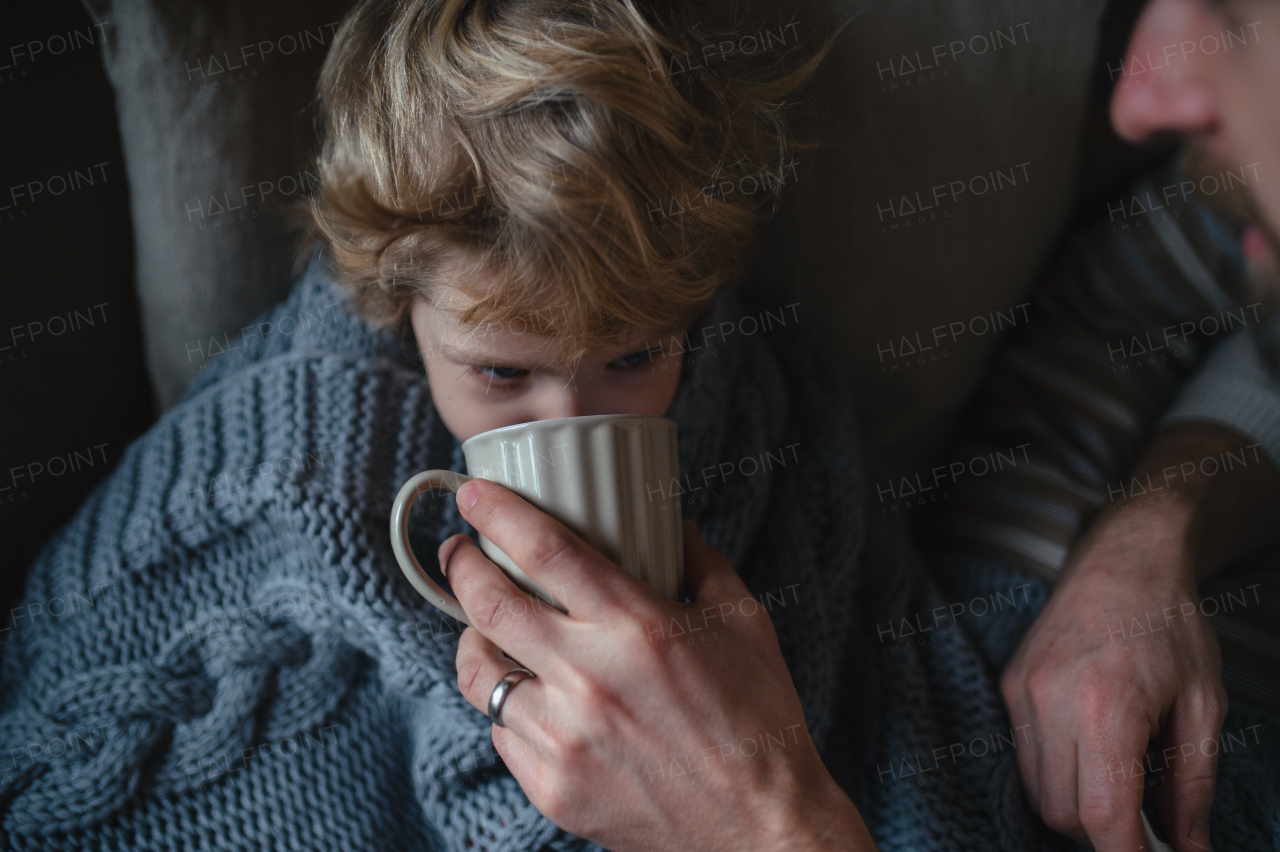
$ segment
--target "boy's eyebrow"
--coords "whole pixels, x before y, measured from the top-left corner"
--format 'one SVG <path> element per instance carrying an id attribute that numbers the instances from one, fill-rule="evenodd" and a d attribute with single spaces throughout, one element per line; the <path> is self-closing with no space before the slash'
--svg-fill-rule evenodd
<path id="1" fill-rule="evenodd" d="M 495 360 L 481 355 L 481 353 L 473 352 L 458 348 L 447 343 L 436 343 L 433 347 L 445 357 L 451 360 L 468 363 L 472 363 L 489 360 Z"/>
<path id="2" fill-rule="evenodd" d="M 514 356 L 500 357 L 488 352 L 469 351 L 447 342 L 434 343 L 434 348 L 444 357 L 457 363 L 473 364 L 483 362 L 488 366 L 506 366 L 522 369 L 535 369 L 547 365 L 546 359 L 534 353 L 522 353 Z M 663 342 L 673 335 L 679 336 L 682 331 L 669 329 L 660 333 L 649 332 L 643 337 L 624 342 L 614 342 L 602 350 L 620 356 L 663 348 Z M 553 344 L 549 340 L 546 345 L 549 349 Z M 553 357 L 552 363 L 559 364 Z"/>
<path id="3" fill-rule="evenodd" d="M 494 354 L 469 351 L 450 344 L 446 342 L 433 343 L 433 347 L 445 357 L 459 363 L 471 364 L 484 362 L 486 366 L 509 366 L 524 369 L 534 369 L 542 365 L 543 359 L 532 353 L 522 353 L 514 356 L 498 357 Z M 535 362 L 531 367 L 528 362 Z"/>

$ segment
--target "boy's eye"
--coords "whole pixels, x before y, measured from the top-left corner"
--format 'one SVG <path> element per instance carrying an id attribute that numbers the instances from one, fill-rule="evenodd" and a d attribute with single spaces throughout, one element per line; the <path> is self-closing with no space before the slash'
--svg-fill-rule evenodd
<path id="1" fill-rule="evenodd" d="M 638 366 L 647 362 L 652 361 L 655 356 L 660 353 L 660 346 L 647 349 L 641 350 L 623 356 L 610 362 L 609 366 L 615 367 L 628 368 Z"/>
<path id="2" fill-rule="evenodd" d="M 491 379 L 507 380 L 512 379 L 521 378 L 528 375 L 530 371 L 526 369 L 507 367 L 493 366 L 477 367 L 481 374 Z"/>

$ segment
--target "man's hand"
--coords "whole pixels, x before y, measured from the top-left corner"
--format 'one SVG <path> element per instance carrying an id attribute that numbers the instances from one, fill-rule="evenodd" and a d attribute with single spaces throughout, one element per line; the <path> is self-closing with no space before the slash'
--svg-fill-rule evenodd
<path id="1" fill-rule="evenodd" d="M 1031 806 L 1057 831 L 1091 842 L 1099 852 L 1140 849 L 1143 839 L 1140 816 L 1144 785 L 1144 755 L 1151 738 L 1176 751 L 1184 742 L 1194 745 L 1187 756 L 1178 750 L 1167 767 L 1155 760 L 1152 765 L 1173 782 L 1164 787 L 1167 801 L 1162 814 L 1179 850 L 1209 849 L 1207 819 L 1214 792 L 1216 749 L 1206 756 L 1197 746 L 1205 739 L 1216 740 L 1227 708 L 1215 635 L 1198 608 L 1193 570 L 1165 512 L 1131 510 L 1131 520 L 1101 522 L 1073 554 L 1073 567 L 1027 635 L 1000 684 L 1014 725 L 1033 724 L 1034 747 L 1018 750 L 1019 765 Z"/>
<path id="2" fill-rule="evenodd" d="M 1229 451 L 1238 459 L 1249 442 L 1220 427 L 1199 424 L 1173 427 L 1160 433 L 1137 469 L 1142 489 L 1125 488 L 1126 500 L 1109 505 L 1070 555 L 1056 590 L 1004 673 L 1001 686 L 1014 725 L 1032 724 L 1035 747 L 1018 751 L 1019 766 L 1031 805 L 1053 829 L 1091 843 L 1100 852 L 1141 849 L 1144 841 L 1139 811 L 1147 778 L 1154 778 L 1157 807 L 1173 847 L 1181 852 L 1209 849 L 1208 817 L 1215 790 L 1217 741 L 1227 706 L 1216 637 L 1198 605 L 1197 581 L 1273 536 L 1273 525 L 1258 521 L 1280 508 L 1280 476 L 1255 446 L 1246 450 L 1247 464 L 1206 476 L 1200 460 Z"/>
<path id="3" fill-rule="evenodd" d="M 498 484 L 475 478 L 457 492 L 462 516 L 568 607 L 564 613 L 523 592 L 463 534 L 442 542 L 439 561 L 472 626 L 461 634 L 457 655 L 458 685 L 464 697 L 483 714 L 495 683 L 519 661 L 538 675 L 521 681 L 502 707 L 503 727 L 492 727 L 494 746 L 531 802 L 558 826 L 614 850 L 875 850 L 875 843 L 853 804 L 828 773 L 807 730 L 802 709 L 771 622 L 727 559 L 703 542 L 691 521 L 684 528 L 687 604 L 671 601 L 608 561 L 559 522 Z"/>

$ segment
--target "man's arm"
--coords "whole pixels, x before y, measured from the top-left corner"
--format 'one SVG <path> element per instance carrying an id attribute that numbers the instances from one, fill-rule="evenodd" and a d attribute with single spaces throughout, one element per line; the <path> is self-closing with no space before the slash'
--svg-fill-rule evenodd
<path id="1" fill-rule="evenodd" d="M 1140 466 L 1148 473 L 1158 464 L 1163 472 L 1169 465 L 1179 465 L 1175 478 L 1187 491 L 1188 530 L 1196 547 L 1199 580 L 1212 575 L 1241 555 L 1276 540 L 1280 530 L 1274 519 L 1280 516 L 1280 383 L 1273 360 L 1280 331 L 1280 321 L 1274 320 L 1265 325 L 1237 332 L 1210 355 L 1202 369 L 1186 384 L 1171 410 L 1160 420 L 1161 431 Z M 1181 473 L 1190 471 L 1190 478 L 1183 483 Z"/>
<path id="2" fill-rule="evenodd" d="M 1210 578 L 1238 558 L 1280 539 L 1280 471 L 1280 377 L 1267 362 L 1280 328 L 1280 322 L 1276 321 L 1236 332 L 1212 353 L 1182 389 L 1172 408 L 1159 420 L 1157 433 L 1129 476 L 1124 498 L 1100 513 L 1092 525 L 1090 536 L 1115 527 L 1130 532 L 1148 528 L 1160 530 L 1187 555 L 1192 582 Z M 1079 560 L 1069 560 L 1058 579 L 1064 581 Z"/>
<path id="3" fill-rule="evenodd" d="M 1006 669 L 1000 684 L 1014 725 L 1032 724 L 1035 748 L 1019 751 L 1018 760 L 1029 800 L 1051 827 L 1091 843 L 1100 851 L 1142 848 L 1139 812 L 1146 791 L 1153 795 L 1162 821 L 1179 852 L 1210 848 L 1208 819 L 1215 792 L 1217 753 L 1193 745 L 1218 739 L 1227 708 L 1217 641 L 1196 584 L 1241 554 L 1277 538 L 1276 512 L 1280 507 L 1280 475 L 1256 443 L 1218 425 L 1183 422 L 1162 430 L 1132 472 L 1143 491 L 1118 501 L 1101 514 L 1069 555 L 1054 593 Z M 1217 471 L 1205 459 L 1225 465 Z"/>
<path id="4" fill-rule="evenodd" d="M 1133 484 L 1128 476 L 1187 377 L 1203 363 L 1208 352 L 1233 334 L 1251 333 L 1263 319 L 1261 300 L 1249 291 L 1237 239 L 1239 223 L 1224 223 L 1177 188 L 1185 183 L 1171 162 L 1139 179 L 1072 236 L 1033 294 L 1032 320 L 995 357 L 974 407 L 975 415 L 943 462 L 966 461 L 979 455 L 1002 460 L 988 474 L 957 480 L 938 522 L 940 547 L 994 556 L 1053 582 L 1071 547 L 1092 520 L 1127 499 Z M 1030 444 L 1009 464 L 1010 448 Z"/>
<path id="5" fill-rule="evenodd" d="M 1150 507 L 1135 506 L 1133 522 L 1121 516 L 1128 507 L 1123 502 L 1112 512 L 1101 515 L 1092 528 L 1101 529 L 1117 526 L 1129 528 L 1153 526 L 1164 529 L 1188 556 L 1194 582 L 1215 574 L 1237 558 L 1280 539 L 1280 475 L 1262 443 L 1215 423 L 1182 421 L 1161 430 L 1135 469 L 1134 478 L 1149 480 L 1177 497 Z M 1070 564 L 1063 571 L 1064 580 L 1067 575 Z"/>
<path id="6" fill-rule="evenodd" d="M 955 457 L 1029 442 L 1028 461 L 958 487 L 948 508 L 949 546 L 968 546 L 1034 570 L 1057 588 L 1004 672 L 1001 687 L 1015 725 L 1032 724 L 1036 748 L 1019 751 L 1019 765 L 1030 803 L 1052 827 L 1106 850 L 1132 848 L 1143 841 L 1139 810 L 1148 777 L 1169 779 L 1155 794 L 1162 818 L 1179 852 L 1208 847 L 1207 821 L 1216 779 L 1216 756 L 1184 752 L 1180 745 L 1218 736 L 1226 707 L 1217 639 L 1198 603 L 1196 582 L 1268 538 L 1280 486 L 1271 454 L 1280 442 L 1279 418 L 1256 401 L 1277 390 L 1256 349 L 1262 302 L 1250 297 L 1231 233 L 1190 198 L 1152 215 L 1132 216 L 1135 198 L 1149 211 L 1175 177 L 1156 174 L 1139 181 L 1104 217 L 1076 236 L 1036 297 L 1037 313 L 1026 334 L 997 356 L 976 423 Z M 1217 350 L 1165 421 L 1156 422 L 1205 353 L 1227 337 L 1228 320 L 1237 336 Z M 1177 766 L 1142 761 L 1152 740 Z M 1258 370 L 1243 369 L 1250 356 Z"/>

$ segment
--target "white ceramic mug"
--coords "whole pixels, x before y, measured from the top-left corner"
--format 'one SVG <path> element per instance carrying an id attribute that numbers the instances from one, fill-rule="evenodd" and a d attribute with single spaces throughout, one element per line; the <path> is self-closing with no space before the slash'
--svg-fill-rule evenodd
<path id="1" fill-rule="evenodd" d="M 677 424 L 666 418 L 637 415 L 596 415 L 529 422 L 480 433 L 461 444 L 469 476 L 441 469 L 418 473 L 405 483 L 393 502 L 390 525 L 391 539 L 396 559 L 411 584 L 432 604 L 460 621 L 469 624 L 459 603 L 427 575 L 413 553 L 407 537 L 409 510 L 420 494 L 439 487 L 454 492 L 473 477 L 500 483 L 560 521 L 614 564 L 654 586 L 669 599 L 684 600 L 683 544 L 678 482 Z M 480 547 L 522 589 L 565 611 L 552 594 L 534 582 L 494 544 L 481 535 Z"/>

